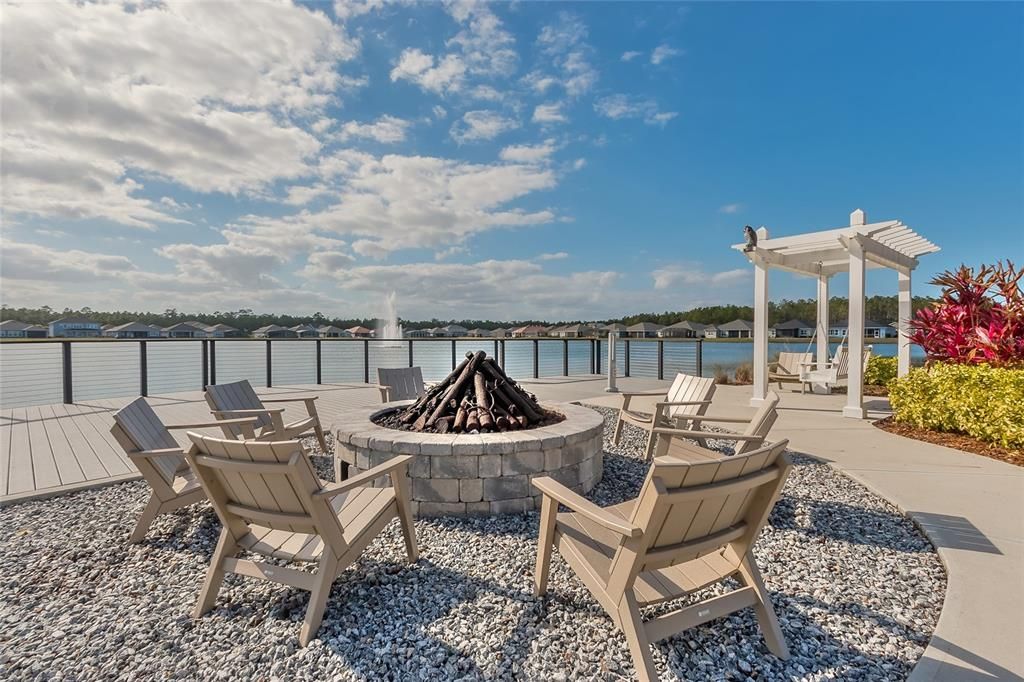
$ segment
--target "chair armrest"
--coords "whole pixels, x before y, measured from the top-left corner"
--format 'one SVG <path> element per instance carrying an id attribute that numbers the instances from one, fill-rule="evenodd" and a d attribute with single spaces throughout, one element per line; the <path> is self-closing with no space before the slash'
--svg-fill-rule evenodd
<path id="1" fill-rule="evenodd" d="M 709 405 L 713 402 L 709 400 L 707 401 L 663 401 L 655 403 L 657 408 L 672 406 L 690 406 Z"/>
<path id="2" fill-rule="evenodd" d="M 216 416 L 224 415 L 230 417 L 236 416 L 251 417 L 266 415 L 282 414 L 286 408 L 261 408 L 259 409 L 220 410 L 212 410 L 211 412 Z"/>
<path id="3" fill-rule="evenodd" d="M 620 395 L 624 397 L 647 396 L 665 396 L 668 390 L 650 390 L 648 391 L 639 391 L 621 392 Z"/>
<path id="4" fill-rule="evenodd" d="M 655 433 L 689 438 L 702 439 L 707 439 L 709 438 L 722 440 L 745 441 L 751 441 L 760 442 L 765 440 L 765 436 L 752 436 L 736 434 L 729 432 L 697 431 L 664 427 L 658 427 L 653 429 Z"/>
<path id="5" fill-rule="evenodd" d="M 306 396 L 286 397 L 260 398 L 261 402 L 266 403 L 302 402 L 312 401 L 317 400 L 319 396 L 315 395 L 310 396 Z"/>
<path id="6" fill-rule="evenodd" d="M 399 468 L 406 467 L 413 460 L 413 455 L 398 455 L 380 465 L 351 477 L 341 482 L 334 483 L 324 487 L 321 491 L 314 493 L 314 497 L 331 497 L 354 488 L 367 485 L 377 478 L 386 475 Z"/>
<path id="7" fill-rule="evenodd" d="M 218 420 L 213 422 L 185 424 L 165 425 L 168 430 L 196 429 L 207 428 L 219 428 L 225 426 L 233 425 L 250 424 L 254 426 L 257 422 L 256 417 L 244 417 L 242 418 L 235 418 L 222 420 Z"/>
<path id="8" fill-rule="evenodd" d="M 544 495 L 553 499 L 585 517 L 606 528 L 627 537 L 636 537 L 643 533 L 641 529 L 633 525 L 626 520 L 584 498 L 550 477 L 541 477 L 533 480 L 530 484 Z"/>
<path id="9" fill-rule="evenodd" d="M 184 453 L 183 448 L 164 448 L 162 449 L 146 450 L 127 453 L 128 457 L 132 459 L 147 459 L 160 456 L 173 455 L 183 455 Z"/>
<path id="10" fill-rule="evenodd" d="M 698 422 L 712 422 L 727 423 L 750 424 L 751 418 L 747 417 L 720 417 L 712 415 L 684 415 L 679 418 L 687 421 Z"/>

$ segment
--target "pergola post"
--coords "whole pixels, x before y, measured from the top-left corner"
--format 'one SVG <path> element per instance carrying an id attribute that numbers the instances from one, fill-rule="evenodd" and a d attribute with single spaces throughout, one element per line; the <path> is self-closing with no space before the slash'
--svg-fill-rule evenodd
<path id="1" fill-rule="evenodd" d="M 859 238 L 855 237 L 848 241 L 849 263 L 848 368 L 847 395 L 847 403 L 843 410 L 843 417 L 862 419 L 867 415 L 863 405 L 863 392 L 864 370 L 863 356 L 864 352 L 865 298 L 865 261 L 864 250 Z"/>
<path id="2" fill-rule="evenodd" d="M 767 394 L 768 385 L 768 264 L 760 260 L 755 262 L 754 297 L 753 361 L 753 393 L 749 404 L 756 407 L 762 404 Z M 757 230 L 759 240 L 764 240 L 768 236 L 766 228 L 762 227 Z"/>
<path id="3" fill-rule="evenodd" d="M 818 367 L 823 367 L 823 363 L 828 361 L 830 356 L 829 349 L 829 275 L 820 274 L 817 279 L 817 319 L 816 324 L 817 338 L 815 359 Z"/>
<path id="4" fill-rule="evenodd" d="M 898 331 L 898 376 L 903 377 L 910 371 L 910 322 L 912 314 L 911 272 L 898 271 L 898 319 L 897 323 Z"/>

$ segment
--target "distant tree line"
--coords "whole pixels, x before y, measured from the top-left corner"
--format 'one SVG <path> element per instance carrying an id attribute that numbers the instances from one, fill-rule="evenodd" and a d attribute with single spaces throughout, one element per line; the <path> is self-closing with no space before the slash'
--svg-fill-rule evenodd
<path id="1" fill-rule="evenodd" d="M 161 313 L 124 311 L 102 312 L 86 307 L 76 310 L 68 308 L 58 311 L 46 306 L 39 308 L 18 308 L 3 306 L 0 310 L 0 319 L 11 319 L 33 324 L 45 325 L 54 320 L 69 316 L 84 316 L 106 325 L 117 325 L 135 321 L 165 327 L 181 322 L 196 321 L 206 324 L 224 323 L 247 333 L 271 324 L 289 327 L 301 324 L 332 325 L 344 329 L 359 325 L 373 329 L 377 322 L 375 318 L 347 318 L 329 317 L 319 312 L 306 316 L 254 312 L 250 309 L 208 313 L 186 313 L 170 307 Z M 644 321 L 667 325 L 686 320 L 706 324 L 722 324 L 737 319 L 753 320 L 753 310 L 751 306 L 721 305 L 701 307 L 684 311 L 636 314 L 606 321 L 629 325 Z M 812 299 L 787 300 L 769 303 L 769 324 L 797 319 L 812 323 L 816 320 L 816 301 Z M 440 327 L 450 324 L 457 324 L 470 329 L 512 328 L 527 325 L 552 323 L 541 320 L 494 321 L 490 320 L 443 320 L 435 319 L 420 321 L 401 320 L 406 330 Z M 898 319 L 897 296 L 873 296 L 866 299 L 866 318 L 885 323 Z M 835 297 L 830 300 L 829 308 L 831 320 L 846 320 L 848 305 L 845 298 Z M 928 297 L 913 297 L 914 312 L 936 300 Z M 558 324 L 583 323 L 587 320 L 562 320 Z"/>

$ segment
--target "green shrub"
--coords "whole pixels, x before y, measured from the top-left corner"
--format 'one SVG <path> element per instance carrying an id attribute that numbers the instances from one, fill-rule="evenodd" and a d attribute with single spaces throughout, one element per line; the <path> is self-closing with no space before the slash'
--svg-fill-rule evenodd
<path id="1" fill-rule="evenodd" d="M 890 380 L 897 378 L 898 368 L 897 357 L 881 357 L 872 355 L 869 359 L 865 372 L 864 382 L 866 385 L 883 386 L 887 385 Z"/>
<path id="2" fill-rule="evenodd" d="M 982 440 L 1013 448 L 1024 448 L 1024 369 L 996 368 L 986 365 L 975 365 L 938 363 L 925 368 L 913 369 L 905 376 L 889 383 L 889 396 L 896 421 L 934 430 L 968 434 Z"/>

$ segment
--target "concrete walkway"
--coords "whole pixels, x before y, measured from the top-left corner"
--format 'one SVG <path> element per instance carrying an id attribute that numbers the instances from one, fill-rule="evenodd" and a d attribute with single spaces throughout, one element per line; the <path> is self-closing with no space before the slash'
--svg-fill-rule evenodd
<path id="1" fill-rule="evenodd" d="M 845 396 L 802 395 L 784 390 L 779 419 L 771 435 L 790 439 L 791 449 L 829 460 L 832 464 L 900 508 L 919 525 L 934 544 L 948 572 L 947 593 L 938 626 L 925 653 L 910 677 L 911 682 L 994 680 L 1024 680 L 1024 469 L 999 461 L 897 436 L 876 428 L 869 422 L 840 417 Z M 721 386 L 714 395 L 715 413 L 749 414 L 750 387 Z M 888 400 L 868 398 L 867 406 L 873 419 L 888 414 Z M 619 397 L 601 392 L 587 402 L 617 407 Z M 552 399 L 565 388 L 533 386 L 539 395 Z M 645 386 L 658 387 L 658 382 L 644 382 Z M 630 380 L 630 390 L 641 390 Z"/>

